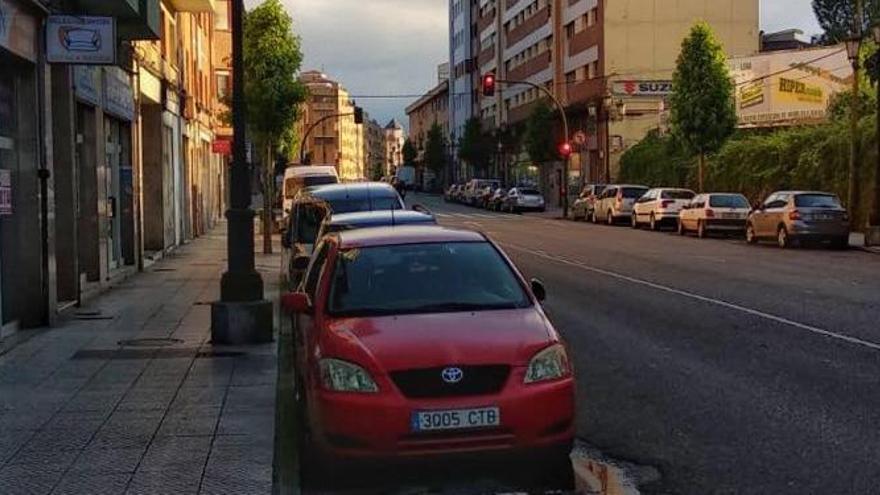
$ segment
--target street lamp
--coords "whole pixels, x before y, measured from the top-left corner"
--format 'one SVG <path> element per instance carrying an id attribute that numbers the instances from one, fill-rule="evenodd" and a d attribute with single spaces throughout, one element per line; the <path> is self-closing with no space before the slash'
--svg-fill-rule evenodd
<path id="1" fill-rule="evenodd" d="M 851 212 L 852 218 L 857 219 L 858 207 L 857 203 L 859 195 L 858 186 L 858 132 L 859 114 L 858 110 L 859 104 L 859 73 L 860 63 L 859 56 L 862 40 L 861 30 L 845 40 L 847 55 L 853 69 L 853 76 L 850 115 L 851 119 L 850 126 L 850 149 L 847 205 Z"/>
<path id="2" fill-rule="evenodd" d="M 877 139 L 878 154 L 875 166 L 875 172 L 874 195 L 868 231 L 866 233 L 866 240 L 868 245 L 880 245 L 880 139 Z M 880 22 L 872 27 L 872 33 L 875 43 L 880 44 Z M 880 97 L 877 100 L 877 126 L 878 136 L 880 136 Z M 875 63 L 876 77 L 879 89 L 880 87 L 880 59 Z"/>

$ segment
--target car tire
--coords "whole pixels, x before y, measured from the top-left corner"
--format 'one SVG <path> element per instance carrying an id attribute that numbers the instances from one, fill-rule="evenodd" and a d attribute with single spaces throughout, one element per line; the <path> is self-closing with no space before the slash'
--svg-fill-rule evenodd
<path id="1" fill-rule="evenodd" d="M 698 223 L 697 230 L 697 237 L 701 239 L 705 239 L 707 236 L 705 225 L 703 221 L 699 221 Z"/>
<path id="2" fill-rule="evenodd" d="M 831 244 L 831 248 L 835 250 L 845 250 L 849 248 L 849 238 L 841 236 L 836 238 L 832 239 Z"/>
<path id="3" fill-rule="evenodd" d="M 752 245 L 757 244 L 758 240 L 753 224 L 748 223 L 746 229 L 745 235 L 747 243 Z"/>
<path id="4" fill-rule="evenodd" d="M 685 236 L 687 233 L 686 229 L 684 226 L 684 222 L 679 219 L 677 223 L 677 231 L 680 236 Z"/>
<path id="5" fill-rule="evenodd" d="M 787 249 L 793 247 L 793 240 L 784 226 L 781 226 L 777 231 L 777 245 L 782 249 Z"/>
<path id="6" fill-rule="evenodd" d="M 598 224 L 598 218 L 596 213 L 595 210 L 591 213 L 591 223 L 596 224 Z"/>
<path id="7" fill-rule="evenodd" d="M 611 210 L 610 209 L 607 213 L 606 222 L 608 226 L 612 226 L 615 225 L 613 214 Z"/>
<path id="8" fill-rule="evenodd" d="M 638 229 L 639 227 L 638 217 L 634 211 L 631 217 L 631 227 L 634 229 Z"/>
<path id="9" fill-rule="evenodd" d="M 652 231 L 657 231 L 657 225 L 655 217 L 656 216 L 652 213 L 650 217 L 649 229 Z"/>

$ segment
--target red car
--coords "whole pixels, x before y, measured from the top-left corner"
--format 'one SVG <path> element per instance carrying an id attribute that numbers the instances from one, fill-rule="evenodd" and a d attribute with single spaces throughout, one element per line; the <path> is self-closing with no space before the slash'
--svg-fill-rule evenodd
<path id="1" fill-rule="evenodd" d="M 574 378 L 566 349 L 540 305 L 546 291 L 537 279 L 528 284 L 497 245 L 479 233 L 428 225 L 346 231 L 327 236 L 316 249 L 299 291 L 282 297 L 285 309 L 295 315 L 297 364 L 313 442 L 330 459 L 395 458 L 492 450 L 529 453 L 549 451 L 567 455 L 574 437 Z"/>

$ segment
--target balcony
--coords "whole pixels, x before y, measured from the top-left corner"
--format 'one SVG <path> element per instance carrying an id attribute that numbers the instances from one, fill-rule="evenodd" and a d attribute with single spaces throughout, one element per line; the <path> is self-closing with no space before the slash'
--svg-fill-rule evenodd
<path id="1" fill-rule="evenodd" d="M 211 12 L 215 11 L 214 0 L 169 0 L 169 5 L 178 12 L 200 13 Z"/>
<path id="2" fill-rule="evenodd" d="M 506 76 L 508 79 L 516 81 L 525 80 L 532 76 L 545 70 L 551 66 L 551 52 L 548 50 L 512 69 L 508 72 Z"/>
<path id="3" fill-rule="evenodd" d="M 568 54 L 571 58 L 572 57 L 590 48 L 599 44 L 602 40 L 603 33 L 599 25 L 593 25 L 574 35 L 569 41 Z"/>
<path id="4" fill-rule="evenodd" d="M 506 47 L 509 48 L 533 32 L 550 22 L 551 18 L 549 5 L 540 10 L 534 14 L 524 22 L 508 32 L 506 39 Z"/>

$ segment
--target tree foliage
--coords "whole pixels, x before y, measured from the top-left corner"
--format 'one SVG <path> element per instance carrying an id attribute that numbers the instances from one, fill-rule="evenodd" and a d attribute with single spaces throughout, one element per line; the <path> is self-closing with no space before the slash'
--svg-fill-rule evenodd
<path id="1" fill-rule="evenodd" d="M 447 140 L 440 125 L 435 123 L 430 129 L 427 135 L 425 147 L 424 162 L 425 166 L 430 170 L 438 174 L 443 170 L 447 162 L 446 153 L 448 145 Z"/>
<path id="2" fill-rule="evenodd" d="M 483 133 L 481 120 L 476 117 L 472 117 L 466 122 L 462 137 L 459 142 L 459 158 L 473 167 L 477 170 L 482 171 L 486 170 L 492 153 L 488 137 Z"/>
<path id="3" fill-rule="evenodd" d="M 556 126 L 556 113 L 544 100 L 535 106 L 527 120 L 524 141 L 525 148 L 532 161 L 542 163 L 557 161 L 561 159 L 553 130 Z"/>
<path id="4" fill-rule="evenodd" d="M 418 157 L 418 152 L 416 148 L 411 139 L 406 139 L 403 146 L 402 151 L 403 166 L 413 167 Z"/>
<path id="5" fill-rule="evenodd" d="M 874 19 L 880 19 L 880 0 L 812 0 L 813 10 L 820 25 L 824 31 L 822 38 L 832 44 L 842 42 L 856 35 L 862 35 L 869 33 Z M 862 9 L 862 15 L 861 24 L 857 20 L 857 6 L 860 2 Z"/>

